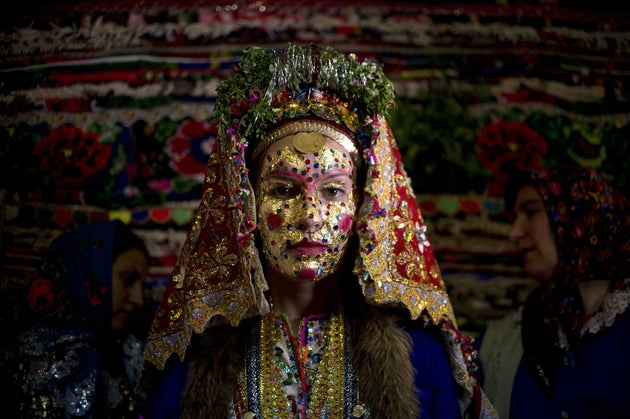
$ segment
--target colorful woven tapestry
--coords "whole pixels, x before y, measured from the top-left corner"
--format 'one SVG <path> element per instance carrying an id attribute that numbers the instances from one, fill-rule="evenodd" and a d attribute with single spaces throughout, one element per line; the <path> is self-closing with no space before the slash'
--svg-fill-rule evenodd
<path id="1" fill-rule="evenodd" d="M 213 147 L 218 125 L 212 120 L 217 83 L 231 72 L 244 46 L 279 46 L 290 41 L 323 44 L 381 63 L 398 91 L 398 107 L 390 121 L 433 238 L 437 257 L 445 274 L 471 274 L 485 279 L 500 276 L 519 277 L 505 236 L 507 227 L 501 199 L 502 185 L 510 168 L 572 161 L 599 170 L 624 192 L 630 189 L 629 95 L 630 89 L 630 16 L 627 11 L 571 8 L 552 2 L 533 4 L 493 2 L 417 4 L 413 2 L 355 1 L 201 1 L 193 2 L 55 2 L 4 16 L 0 41 L 0 174 L 3 255 L 11 269 L 28 269 L 58 232 L 93 219 L 119 218 L 133 225 L 147 239 L 154 259 L 153 276 L 166 279 L 173 266 L 201 192 L 205 163 Z M 520 286 L 513 281 L 508 298 L 505 286 L 495 293 L 484 307 L 493 313 L 520 298 Z"/>

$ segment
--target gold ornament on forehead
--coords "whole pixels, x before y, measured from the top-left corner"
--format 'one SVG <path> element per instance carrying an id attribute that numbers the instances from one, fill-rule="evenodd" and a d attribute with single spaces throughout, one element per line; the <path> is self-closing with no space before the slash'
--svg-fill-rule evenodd
<path id="1" fill-rule="evenodd" d="M 317 132 L 301 132 L 294 135 L 292 139 L 292 143 L 296 150 L 303 154 L 312 154 L 320 151 L 325 147 L 326 138 L 321 134 Z"/>
<path id="2" fill-rule="evenodd" d="M 321 137 L 323 142 L 327 137 L 343 147 L 349 154 L 355 166 L 360 166 L 361 162 L 358 147 L 355 143 L 353 136 L 341 127 L 322 120 L 315 120 L 308 118 L 289 121 L 272 130 L 254 146 L 250 159 L 254 161 L 273 143 L 282 138 L 302 134 L 309 136 L 314 136 Z M 302 153 L 307 153 L 296 145 L 295 148 Z M 319 146 L 315 151 L 321 151 L 323 146 Z"/>

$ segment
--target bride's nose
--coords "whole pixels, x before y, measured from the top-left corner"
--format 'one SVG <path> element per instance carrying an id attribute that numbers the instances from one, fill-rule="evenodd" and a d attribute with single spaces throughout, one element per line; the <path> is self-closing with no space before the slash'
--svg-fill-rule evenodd
<path id="1" fill-rule="evenodd" d="M 311 195 L 305 197 L 302 207 L 302 212 L 299 219 L 297 228 L 301 231 L 305 231 L 312 232 L 316 231 L 322 227 L 322 203 L 315 197 Z"/>

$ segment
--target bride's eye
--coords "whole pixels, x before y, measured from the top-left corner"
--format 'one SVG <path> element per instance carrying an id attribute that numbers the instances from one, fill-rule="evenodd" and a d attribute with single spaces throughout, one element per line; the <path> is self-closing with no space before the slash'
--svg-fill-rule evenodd
<path id="1" fill-rule="evenodd" d="M 269 195 L 276 198 L 282 199 L 286 199 L 291 198 L 296 196 L 297 194 L 296 188 L 290 184 L 283 183 L 281 184 L 275 184 L 271 186 L 268 190 Z"/>
<path id="2" fill-rule="evenodd" d="M 344 198 L 346 195 L 346 190 L 344 187 L 340 187 L 340 186 L 335 185 L 333 186 L 328 186 L 323 189 L 323 194 L 326 199 L 331 200 L 338 200 Z"/>

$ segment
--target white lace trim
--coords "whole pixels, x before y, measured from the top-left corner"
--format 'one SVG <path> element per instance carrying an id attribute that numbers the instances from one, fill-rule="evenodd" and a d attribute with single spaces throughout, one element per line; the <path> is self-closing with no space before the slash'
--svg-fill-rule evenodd
<path id="1" fill-rule="evenodd" d="M 583 325 L 580 336 L 581 338 L 586 334 L 595 334 L 604 328 L 610 327 L 618 316 L 628 310 L 630 306 L 630 277 L 624 281 L 626 286 L 623 290 L 614 291 L 606 297 L 600 310 Z"/>

